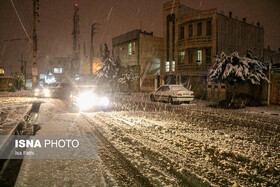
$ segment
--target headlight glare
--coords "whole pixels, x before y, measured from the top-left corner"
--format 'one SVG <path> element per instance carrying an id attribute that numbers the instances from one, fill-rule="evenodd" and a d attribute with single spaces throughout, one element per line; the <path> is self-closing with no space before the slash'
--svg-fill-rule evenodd
<path id="1" fill-rule="evenodd" d="M 90 109 L 96 102 L 96 97 L 93 93 L 89 92 L 84 92 L 86 93 L 83 93 L 78 96 L 77 103 L 80 109 L 85 109 L 83 110 Z"/>
<path id="2" fill-rule="evenodd" d="M 100 105 L 107 107 L 109 104 L 109 99 L 106 97 L 102 97 L 100 100 Z"/>

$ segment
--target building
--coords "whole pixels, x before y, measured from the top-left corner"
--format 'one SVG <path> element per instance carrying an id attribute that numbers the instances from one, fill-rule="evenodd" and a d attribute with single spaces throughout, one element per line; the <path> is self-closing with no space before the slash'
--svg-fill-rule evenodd
<path id="1" fill-rule="evenodd" d="M 228 16 L 221 13 L 218 13 L 216 9 L 204 10 L 196 10 L 182 5 L 179 0 L 175 0 L 165 3 L 163 6 L 163 25 L 164 55 L 164 60 L 161 65 L 161 84 L 184 84 L 189 86 L 195 93 L 196 97 L 202 98 L 206 98 L 207 92 L 207 88 L 213 91 L 214 89 L 221 90 L 225 89 L 225 85 L 212 85 L 207 83 L 207 74 L 209 69 L 213 63 L 214 56 L 223 52 L 230 54 L 231 52 L 238 51 L 240 55 L 245 55 L 247 49 L 252 47 L 256 48 L 257 55 L 261 57 L 263 56 L 264 39 L 264 29 L 260 27 L 259 23 L 255 25 L 247 23 L 246 18 L 239 20 L 237 17 L 233 18 L 230 11 Z"/>
<path id="2" fill-rule="evenodd" d="M 139 82 L 133 86 L 133 90 L 149 91 L 153 90 L 159 86 L 160 65 L 163 59 L 163 39 L 159 37 L 154 36 L 152 31 L 151 33 L 143 31 L 137 29 L 124 34 L 123 34 L 112 39 L 112 52 L 113 56 L 118 57 L 123 68 L 129 66 L 139 73 L 140 77 Z"/>
<path id="3" fill-rule="evenodd" d="M 55 57 L 50 59 L 47 70 L 47 80 L 51 81 L 55 79 L 57 81 L 63 81 L 70 78 L 74 78 L 74 77 L 79 75 L 80 71 L 80 66 L 79 59 L 77 59 L 70 57 Z"/>
<path id="4" fill-rule="evenodd" d="M 280 105 L 280 49 L 279 51 L 271 55 L 271 65 L 269 73 L 270 83 L 269 91 L 270 95 L 270 103 L 268 104 L 279 105 Z"/>

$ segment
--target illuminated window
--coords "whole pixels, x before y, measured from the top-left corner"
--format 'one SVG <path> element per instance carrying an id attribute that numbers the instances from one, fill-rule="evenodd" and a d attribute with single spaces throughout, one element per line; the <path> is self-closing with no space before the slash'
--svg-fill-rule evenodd
<path id="1" fill-rule="evenodd" d="M 0 75 L 4 75 L 4 69 L 0 69 Z"/>
<path id="2" fill-rule="evenodd" d="M 174 71 L 175 73 L 175 61 L 172 61 L 172 69 L 171 67 L 173 73 Z"/>
<path id="3" fill-rule="evenodd" d="M 184 60 L 185 52 L 183 51 L 179 51 L 178 60 L 178 64 L 184 64 Z"/>
<path id="4" fill-rule="evenodd" d="M 134 41 L 132 44 L 132 54 L 135 54 L 136 48 L 136 43 Z"/>
<path id="5" fill-rule="evenodd" d="M 128 46 L 128 55 L 132 55 L 132 43 L 129 43 Z"/>
<path id="6" fill-rule="evenodd" d="M 136 48 L 136 42 L 130 42 L 128 45 L 128 55 L 130 55 L 135 54 Z"/>
<path id="7" fill-rule="evenodd" d="M 202 50 L 198 50 L 197 53 L 197 62 L 199 66 L 202 62 Z"/>
<path id="8" fill-rule="evenodd" d="M 39 75 L 40 79 L 44 79 L 45 78 L 45 74 L 41 74 Z"/>
<path id="9" fill-rule="evenodd" d="M 62 72 L 62 68 L 54 68 L 54 73 L 61 74 Z"/>
<path id="10" fill-rule="evenodd" d="M 168 60 L 166 63 L 166 72 L 169 72 L 170 70 L 170 64 Z"/>

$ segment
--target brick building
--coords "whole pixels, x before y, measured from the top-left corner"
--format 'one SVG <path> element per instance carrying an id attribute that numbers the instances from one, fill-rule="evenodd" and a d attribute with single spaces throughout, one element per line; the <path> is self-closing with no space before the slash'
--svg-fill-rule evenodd
<path id="1" fill-rule="evenodd" d="M 140 77 L 139 81 L 134 83 L 132 87 L 134 91 L 135 90 L 148 91 L 153 90 L 159 86 L 160 65 L 162 61 L 163 57 L 163 39 L 159 37 L 154 36 L 152 32 L 148 32 L 142 31 L 139 29 L 134 30 L 113 38 L 112 41 L 112 52 L 113 56 L 118 57 L 123 68 L 123 69 L 129 66 L 135 70 L 135 72 L 139 73 Z"/>
<path id="2" fill-rule="evenodd" d="M 231 11 L 228 16 L 218 13 L 216 9 L 204 10 L 196 10 L 182 5 L 179 0 L 178 0 L 168 2 L 163 5 L 163 25 L 164 55 L 164 59 L 161 65 L 161 84 L 176 84 L 188 84 L 195 93 L 196 97 L 205 98 L 207 88 L 211 91 L 226 89 L 224 85 L 209 85 L 206 81 L 208 71 L 212 64 L 214 56 L 223 52 L 230 54 L 231 52 L 238 51 L 240 55 L 245 55 L 247 49 L 252 47 L 256 48 L 256 52 L 259 57 L 263 57 L 264 37 L 264 30 L 259 24 L 255 25 L 247 23 L 246 18 L 239 20 L 237 17 L 233 18 Z"/>

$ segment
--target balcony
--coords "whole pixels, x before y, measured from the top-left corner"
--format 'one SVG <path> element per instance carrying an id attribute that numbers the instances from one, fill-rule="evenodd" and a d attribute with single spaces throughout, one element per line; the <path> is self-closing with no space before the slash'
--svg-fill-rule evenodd
<path id="1" fill-rule="evenodd" d="M 195 36 L 193 37 L 189 37 L 184 39 L 180 39 L 178 43 L 179 46 L 188 45 L 188 46 L 190 45 L 201 44 L 210 43 L 212 40 L 211 36 Z"/>
<path id="2" fill-rule="evenodd" d="M 195 64 L 178 64 L 178 71 L 180 72 L 184 72 L 188 70 L 208 70 L 211 66 L 211 64 L 203 64 L 199 65 Z"/>

